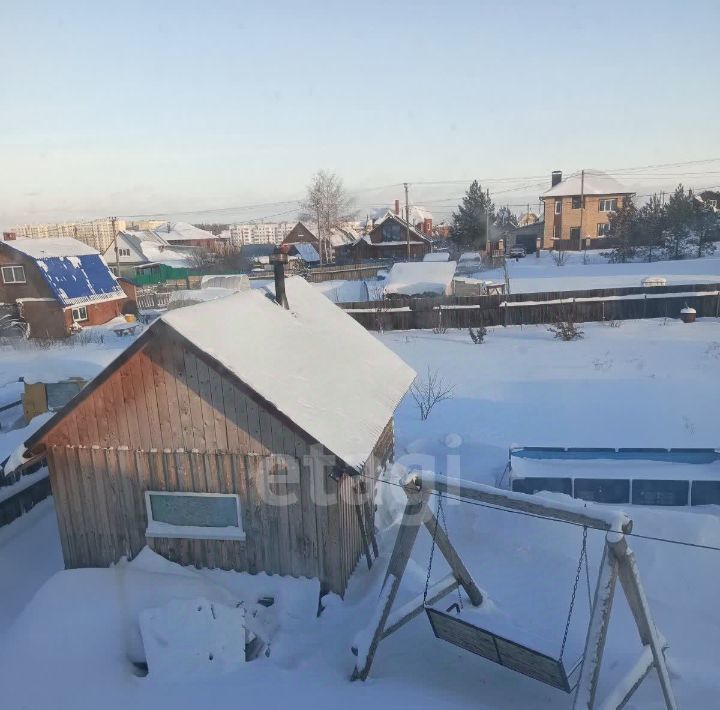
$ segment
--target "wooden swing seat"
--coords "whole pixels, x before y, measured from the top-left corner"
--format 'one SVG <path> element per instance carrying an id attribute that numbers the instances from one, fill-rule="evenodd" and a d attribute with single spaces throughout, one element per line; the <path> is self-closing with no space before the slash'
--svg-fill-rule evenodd
<path id="1" fill-rule="evenodd" d="M 500 665 L 570 694 L 576 686 L 579 679 L 582 658 L 567 672 L 563 661 L 474 625 L 456 615 L 426 605 L 426 612 L 436 637 Z"/>

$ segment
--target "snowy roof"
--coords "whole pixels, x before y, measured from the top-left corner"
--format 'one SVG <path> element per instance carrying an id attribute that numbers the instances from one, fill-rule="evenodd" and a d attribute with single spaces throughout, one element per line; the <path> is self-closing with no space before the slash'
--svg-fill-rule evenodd
<path id="1" fill-rule="evenodd" d="M 163 264 L 170 267 L 177 268 L 189 268 L 191 264 L 189 252 L 182 251 L 183 247 L 164 246 L 160 244 L 156 244 L 150 241 L 144 241 L 140 246 L 141 252 L 149 264 Z"/>
<path id="2" fill-rule="evenodd" d="M 480 252 L 465 252 L 460 255 L 459 262 L 474 261 L 481 261 L 481 256 Z"/>
<path id="3" fill-rule="evenodd" d="M 299 242 L 293 245 L 299 257 L 305 262 L 319 262 L 320 258 L 319 254 L 313 245 L 307 242 Z"/>
<path id="4" fill-rule="evenodd" d="M 290 310 L 282 309 L 262 290 L 251 290 L 167 313 L 160 320 L 219 362 L 312 437 L 349 465 L 359 470 L 370 455 L 385 426 L 415 377 L 413 369 L 301 277 L 290 277 L 285 281 Z"/>
<path id="5" fill-rule="evenodd" d="M 543 197 L 577 196 L 582 194 L 587 195 L 602 195 L 631 194 L 632 192 L 612 177 L 604 172 L 593 170 L 584 170 L 584 179 L 581 173 L 575 173 L 543 193 Z"/>
<path id="6" fill-rule="evenodd" d="M 453 262 L 419 262 L 397 263 L 391 268 L 384 291 L 389 294 L 418 295 L 425 293 L 435 293 L 439 295 L 446 295 L 450 293 L 452 282 L 457 263 Z"/>
<path id="7" fill-rule="evenodd" d="M 69 237 L 60 238 L 23 238 L 3 243 L 15 250 L 35 259 L 41 259 L 51 257 L 61 257 L 95 255 L 100 255 L 96 250 L 80 241 Z"/>
<path id="8" fill-rule="evenodd" d="M 198 303 L 210 301 L 220 298 L 223 298 L 238 292 L 230 288 L 219 286 L 211 286 L 204 288 L 173 291 L 170 297 L 168 308 L 170 309 Z"/>
<path id="9" fill-rule="evenodd" d="M 404 228 L 407 226 L 407 222 L 403 218 L 388 210 L 384 215 L 384 216 L 375 222 L 375 227 L 379 226 L 389 219 L 399 222 Z M 419 231 L 411 224 L 409 226 L 411 233 L 420 238 L 422 244 L 429 241 L 429 239 Z"/>
<path id="10" fill-rule="evenodd" d="M 250 281 L 247 275 L 243 274 L 221 274 L 217 275 L 206 275 L 201 278 L 200 289 L 217 288 L 223 288 L 230 289 L 234 291 L 244 291 L 250 288 Z"/>
<path id="11" fill-rule="evenodd" d="M 60 238 L 56 239 L 22 239 L 3 243 L 8 247 L 32 258 L 38 266 L 40 273 L 57 301 L 63 306 L 70 306 L 120 298 L 125 296 L 115 277 L 103 259 L 97 251 L 72 238 Z"/>
<path id="12" fill-rule="evenodd" d="M 341 226 L 337 226 L 331 229 L 329 237 L 329 241 L 332 246 L 335 247 L 341 246 L 355 242 L 360 235 L 352 226 L 346 225 Z"/>
<path id="13" fill-rule="evenodd" d="M 432 213 L 425 209 L 424 207 L 416 205 L 410 205 L 410 221 L 413 225 L 422 223 L 426 219 L 432 219 Z M 370 211 L 369 217 L 372 219 L 380 220 L 385 218 L 388 213 L 395 214 L 393 211 L 386 208 L 375 208 Z M 404 220 L 405 210 L 405 206 L 401 204 L 400 215 L 395 215 Z"/>
<path id="14" fill-rule="evenodd" d="M 196 227 L 188 223 L 182 222 L 169 222 L 152 231 L 167 241 L 179 241 L 202 240 L 217 239 L 218 237 L 210 232 Z"/>
<path id="15" fill-rule="evenodd" d="M 423 260 L 425 262 L 444 262 L 449 261 L 450 256 L 449 252 L 431 252 L 424 255 Z"/>

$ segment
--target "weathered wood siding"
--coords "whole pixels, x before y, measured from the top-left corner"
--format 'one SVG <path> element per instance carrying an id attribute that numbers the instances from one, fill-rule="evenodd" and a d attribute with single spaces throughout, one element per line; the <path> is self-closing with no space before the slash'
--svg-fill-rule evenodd
<path id="1" fill-rule="evenodd" d="M 134 558 L 145 544 L 169 559 L 185 565 L 320 578 L 325 589 L 342 594 L 364 548 L 361 526 L 369 533 L 374 525 L 373 478 L 342 475 L 338 483 L 329 476 L 329 470 L 309 461 L 313 442 L 301 431 L 267 409 L 239 385 L 213 368 L 212 364 L 177 341 L 165 338 L 149 342 L 72 410 L 45 438 L 50 473 L 66 567 L 105 566 L 125 557 Z M 145 490 L 232 493 L 239 495 L 246 541 L 218 541 L 146 538 Z M 388 422 L 363 473 L 373 477 L 392 451 L 392 422 Z M 290 496 L 288 505 L 273 505 L 274 496 Z"/>

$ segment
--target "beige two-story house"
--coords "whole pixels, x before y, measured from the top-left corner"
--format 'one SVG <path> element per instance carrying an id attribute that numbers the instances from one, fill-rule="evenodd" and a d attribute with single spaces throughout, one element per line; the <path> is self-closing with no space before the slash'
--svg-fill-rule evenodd
<path id="1" fill-rule="evenodd" d="M 594 170 L 585 170 L 574 174 L 563 180 L 561 171 L 553 171 L 551 178 L 551 187 L 540 198 L 543 204 L 544 218 L 543 249 L 550 249 L 561 246 L 566 249 L 592 248 L 592 241 L 607 235 L 610 215 L 622 207 L 626 200 L 633 193 L 608 174 Z"/>

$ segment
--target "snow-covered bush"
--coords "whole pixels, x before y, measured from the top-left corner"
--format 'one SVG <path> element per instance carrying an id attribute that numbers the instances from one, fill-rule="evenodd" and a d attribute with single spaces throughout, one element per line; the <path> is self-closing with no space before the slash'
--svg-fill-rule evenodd
<path id="1" fill-rule="evenodd" d="M 487 336 L 488 330 L 486 326 L 480 326 L 477 328 L 468 328 L 468 332 L 473 343 L 476 344 L 482 344 Z"/>
<path id="2" fill-rule="evenodd" d="M 578 327 L 572 319 L 561 320 L 550 326 L 548 330 L 553 333 L 555 338 L 565 341 L 571 341 L 584 338 L 584 332 L 578 328 Z"/>

